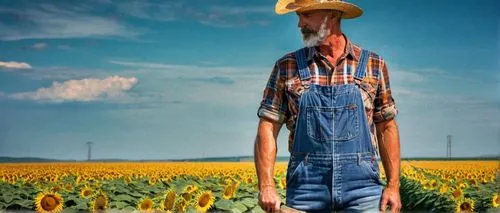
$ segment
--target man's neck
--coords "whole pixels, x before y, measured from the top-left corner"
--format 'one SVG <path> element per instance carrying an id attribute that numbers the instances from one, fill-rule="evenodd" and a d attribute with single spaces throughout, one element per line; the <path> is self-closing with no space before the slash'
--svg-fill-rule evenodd
<path id="1" fill-rule="evenodd" d="M 346 40 L 341 32 L 337 33 L 333 33 L 326 38 L 324 43 L 323 44 L 319 46 L 319 48 L 322 54 L 328 57 L 335 58 L 335 59 L 341 56 L 344 52 L 345 47 L 346 43 Z"/>

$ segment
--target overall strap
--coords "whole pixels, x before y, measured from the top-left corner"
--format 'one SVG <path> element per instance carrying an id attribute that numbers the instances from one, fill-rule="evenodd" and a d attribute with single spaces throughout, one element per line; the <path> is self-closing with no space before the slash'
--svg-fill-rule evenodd
<path id="1" fill-rule="evenodd" d="M 295 52 L 295 57 L 296 59 L 299 76 L 301 81 L 303 81 L 311 77 L 309 69 L 307 64 L 306 51 L 305 53 L 306 48 L 301 48 Z"/>
<path id="2" fill-rule="evenodd" d="M 364 77 L 366 73 L 366 69 L 370 52 L 367 50 L 363 49 L 361 53 L 360 59 L 357 68 L 356 66 L 355 78 L 360 79 L 362 80 Z"/>

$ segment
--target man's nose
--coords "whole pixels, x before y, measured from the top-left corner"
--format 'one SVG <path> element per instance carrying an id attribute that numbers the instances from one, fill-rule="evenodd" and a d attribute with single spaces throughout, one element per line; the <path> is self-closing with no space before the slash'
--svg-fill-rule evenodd
<path id="1" fill-rule="evenodd" d="M 299 28 L 303 28 L 305 26 L 304 22 L 300 16 L 298 19 L 298 26 Z"/>

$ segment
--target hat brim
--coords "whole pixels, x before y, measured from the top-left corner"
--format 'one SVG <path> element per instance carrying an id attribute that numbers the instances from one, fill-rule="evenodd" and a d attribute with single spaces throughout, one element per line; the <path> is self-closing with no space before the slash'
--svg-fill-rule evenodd
<path id="1" fill-rule="evenodd" d="M 353 4 L 346 2 L 335 1 L 329 2 L 311 4 L 306 6 L 302 6 L 295 3 L 295 0 L 278 0 L 275 7 L 275 12 L 279 15 L 286 14 L 292 12 L 300 12 L 313 10 L 326 9 L 331 9 L 336 10 L 343 11 L 342 19 L 348 19 L 356 18 L 364 14 L 361 8 Z"/>

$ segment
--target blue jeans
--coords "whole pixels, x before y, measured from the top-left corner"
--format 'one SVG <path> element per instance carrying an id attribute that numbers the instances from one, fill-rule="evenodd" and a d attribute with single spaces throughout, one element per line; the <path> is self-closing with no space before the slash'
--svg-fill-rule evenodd
<path id="1" fill-rule="evenodd" d="M 291 156 L 288 168 L 287 177 L 286 205 L 295 209 L 310 212 L 329 212 L 336 210 L 350 212 L 379 212 L 382 191 L 383 185 L 378 174 L 379 168 L 376 160 L 372 162 L 371 154 L 361 155 L 346 155 L 335 157 L 335 166 L 332 166 L 332 155 L 328 154 L 312 154 L 295 154 Z"/>

